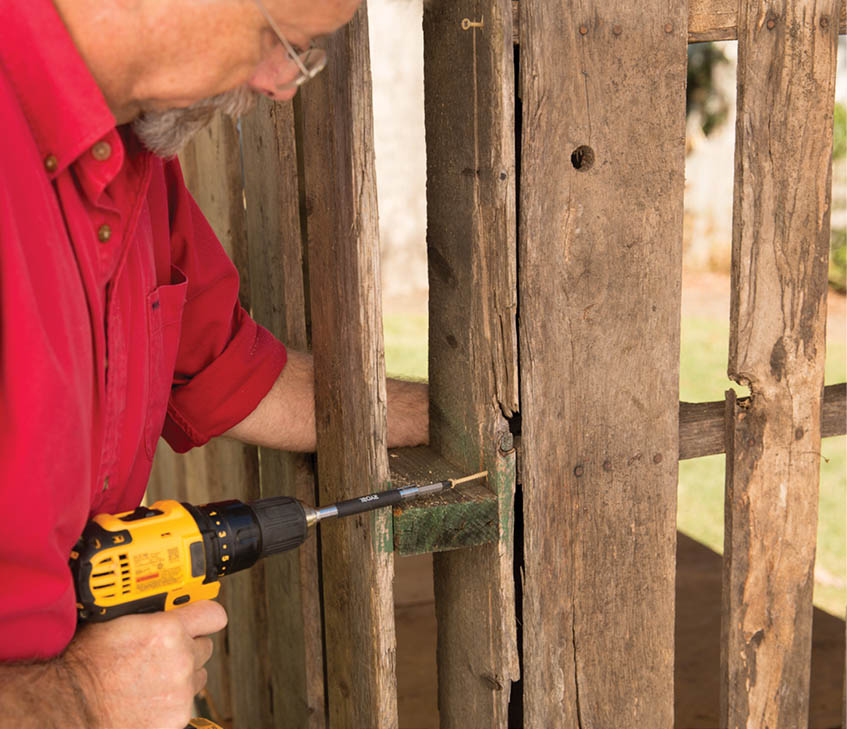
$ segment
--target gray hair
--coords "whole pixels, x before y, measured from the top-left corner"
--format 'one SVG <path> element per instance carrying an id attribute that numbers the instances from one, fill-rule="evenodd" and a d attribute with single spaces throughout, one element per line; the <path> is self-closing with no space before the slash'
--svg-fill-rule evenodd
<path id="1" fill-rule="evenodd" d="M 132 122 L 132 128 L 146 148 L 158 156 L 165 158 L 174 157 L 194 135 L 208 124 L 218 110 L 234 118 L 244 115 L 252 109 L 255 104 L 257 93 L 245 85 L 197 102 L 188 107 L 163 111 L 147 111 Z"/>

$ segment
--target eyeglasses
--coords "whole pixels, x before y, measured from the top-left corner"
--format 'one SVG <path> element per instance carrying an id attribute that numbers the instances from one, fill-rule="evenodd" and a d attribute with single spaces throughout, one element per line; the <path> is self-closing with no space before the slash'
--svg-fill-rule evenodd
<path id="1" fill-rule="evenodd" d="M 311 47 L 299 54 L 286 39 L 280 30 L 277 24 L 261 0 L 255 0 L 257 5 L 288 54 L 290 58 L 298 67 L 300 73 L 292 80 L 277 87 L 279 91 L 283 91 L 300 86 L 314 77 L 325 68 L 327 61 L 326 53 L 322 49 Z"/>

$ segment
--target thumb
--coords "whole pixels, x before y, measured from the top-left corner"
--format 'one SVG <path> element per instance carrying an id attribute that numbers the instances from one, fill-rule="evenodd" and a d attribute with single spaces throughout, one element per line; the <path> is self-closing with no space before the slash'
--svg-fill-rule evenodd
<path id="1" fill-rule="evenodd" d="M 171 614 L 180 621 L 183 627 L 191 637 L 210 635 L 221 630 L 226 626 L 228 621 L 225 609 L 218 602 L 203 600 L 174 609 Z"/>

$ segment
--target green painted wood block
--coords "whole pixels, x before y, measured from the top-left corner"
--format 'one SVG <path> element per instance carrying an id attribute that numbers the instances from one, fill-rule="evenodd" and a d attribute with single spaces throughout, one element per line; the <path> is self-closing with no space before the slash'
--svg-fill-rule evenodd
<path id="1" fill-rule="evenodd" d="M 487 481 L 482 479 L 433 496 L 399 505 L 393 509 L 394 550 L 401 555 L 407 555 L 450 550 L 493 542 L 498 539 L 499 511 L 497 496 L 487 488 Z M 389 453 L 393 487 L 398 487 L 413 484 L 421 485 L 466 475 L 428 448 L 398 449 Z"/>

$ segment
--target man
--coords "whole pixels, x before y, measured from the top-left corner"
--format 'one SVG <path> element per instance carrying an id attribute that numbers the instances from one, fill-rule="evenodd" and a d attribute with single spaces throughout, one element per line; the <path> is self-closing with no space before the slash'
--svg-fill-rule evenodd
<path id="1" fill-rule="evenodd" d="M 0 330 L 0 507 L 4 516 L 0 579 L 0 727 L 184 727 L 194 695 L 205 683 L 212 634 L 225 626 L 227 616 L 217 603 L 202 602 L 167 613 L 126 617 L 75 631 L 75 601 L 67 563 L 70 550 L 91 514 L 132 509 L 142 498 L 159 435 L 181 452 L 221 435 L 288 450 L 313 450 L 315 440 L 312 366 L 309 356 L 287 351 L 237 304 L 237 275 L 184 186 L 177 161 L 168 158 L 219 108 L 235 114 L 246 111 L 256 93 L 287 101 L 325 62 L 320 51 L 297 51 L 350 20 L 358 0 L 224 0 L 0 0 Z M 422 386 L 389 382 L 389 443 L 412 445 L 427 440 L 426 393 Z"/>

